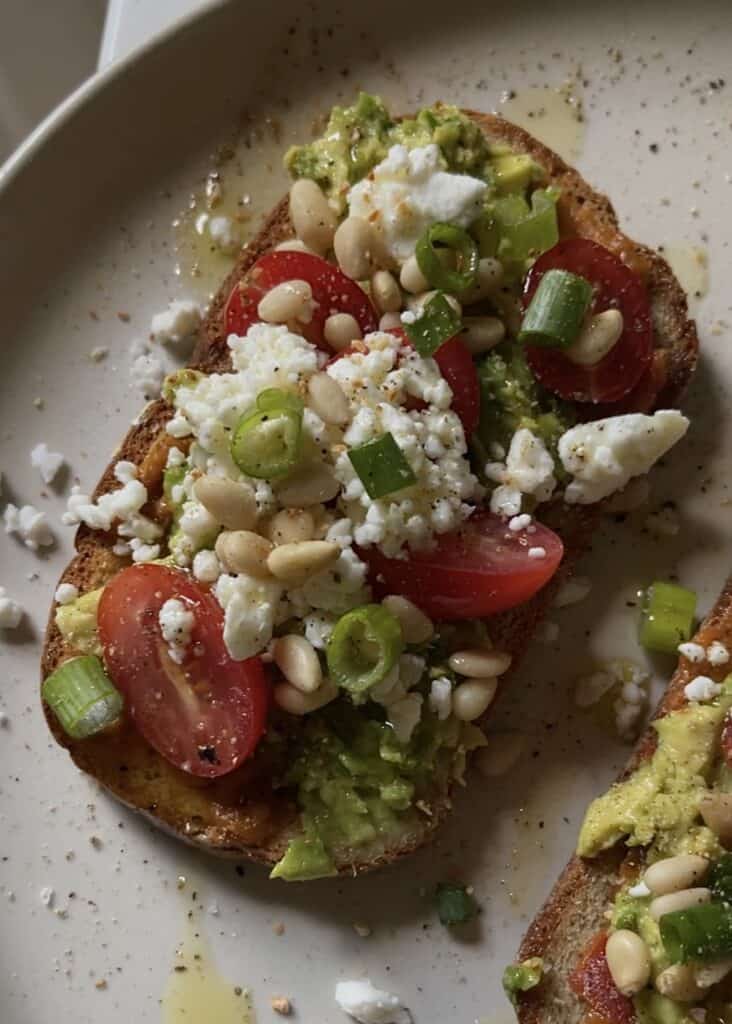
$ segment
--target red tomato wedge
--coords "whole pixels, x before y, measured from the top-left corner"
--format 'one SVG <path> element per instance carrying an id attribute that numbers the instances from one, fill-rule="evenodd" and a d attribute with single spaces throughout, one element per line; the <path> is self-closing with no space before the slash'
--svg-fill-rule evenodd
<path id="1" fill-rule="evenodd" d="M 304 280 L 311 286 L 315 307 L 311 321 L 302 325 L 303 334 L 309 341 L 325 351 L 332 351 L 324 338 L 324 322 L 330 315 L 341 312 L 349 313 L 356 319 L 363 334 L 377 330 L 378 317 L 368 297 L 360 286 L 327 260 L 312 254 L 290 251 L 273 251 L 260 258 L 249 271 L 245 283 L 235 285 L 224 309 L 225 332 L 243 336 L 251 325 L 260 321 L 257 311 L 258 303 L 267 292 L 277 285 L 293 280 Z"/>
<path id="2" fill-rule="evenodd" d="M 99 607 L 99 625 L 105 664 L 115 686 L 122 692 L 134 724 L 150 745 L 175 766 L 195 776 L 211 778 L 231 772 L 252 754 L 265 730 L 269 701 L 268 686 L 259 657 L 238 663 L 229 656 L 223 642 L 223 612 L 213 595 L 185 573 L 162 565 L 144 564 L 125 568 L 104 589 Z M 169 658 L 168 647 L 161 634 L 158 618 L 163 603 L 176 597 L 196 614 L 191 640 L 181 665 Z"/>
<path id="3" fill-rule="evenodd" d="M 505 521 L 489 512 L 477 512 L 460 530 L 438 538 L 436 547 L 428 552 L 411 552 L 406 559 L 387 558 L 374 548 L 359 549 L 359 554 L 370 567 L 370 581 L 379 597 L 398 593 L 411 600 L 434 620 L 443 621 L 485 617 L 509 609 L 527 601 L 548 582 L 557 570 L 563 555 L 563 542 L 553 531 L 537 522 L 533 523 L 534 532 L 512 532 Z M 541 557 L 530 557 L 530 548 L 541 548 L 546 553 Z"/>
<path id="4" fill-rule="evenodd" d="M 591 940 L 578 966 L 570 977 L 570 984 L 574 992 L 587 1003 L 590 1009 L 602 1020 L 603 1024 L 632 1024 L 637 1021 L 632 1000 L 621 994 L 613 982 L 607 963 L 605 951 L 607 940 L 607 933 L 603 931 Z"/>
<path id="5" fill-rule="evenodd" d="M 565 398 L 578 402 L 616 402 L 633 390 L 650 364 L 653 350 L 653 333 L 648 295 L 642 280 L 614 254 L 602 246 L 587 239 L 575 238 L 560 242 L 541 256 L 530 270 L 525 283 L 523 304 L 526 309 L 544 273 L 551 269 L 565 269 L 586 278 L 594 287 L 593 314 L 615 307 L 623 314 L 624 329 L 620 338 L 608 354 L 594 366 L 586 367 L 573 364 L 559 349 L 535 346 L 526 346 L 527 361 L 537 379 L 547 388 Z"/>

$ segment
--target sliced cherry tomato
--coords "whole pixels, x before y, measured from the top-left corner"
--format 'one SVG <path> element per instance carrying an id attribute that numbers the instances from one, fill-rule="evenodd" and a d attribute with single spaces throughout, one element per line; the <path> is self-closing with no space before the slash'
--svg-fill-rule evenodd
<path id="1" fill-rule="evenodd" d="M 485 617 L 511 608 L 527 601 L 551 579 L 560 564 L 563 554 L 562 540 L 551 530 L 535 521 L 533 533 L 511 531 L 504 520 L 488 512 L 478 512 L 469 519 L 461 530 L 439 537 L 435 548 L 427 552 L 410 552 L 406 559 L 388 558 L 372 547 L 359 550 L 360 555 L 369 565 L 371 582 L 378 595 L 400 594 L 410 599 L 432 618 L 439 621 Z M 528 556 L 530 548 L 542 548 L 545 554 L 537 558 Z"/>
<path id="2" fill-rule="evenodd" d="M 268 707 L 268 686 L 259 657 L 237 663 L 227 654 L 223 639 L 223 611 L 213 595 L 184 572 L 160 565 L 148 564 L 126 567 L 104 589 L 99 607 L 99 628 L 107 671 L 122 694 L 135 725 L 150 745 L 175 766 L 193 775 L 211 778 L 231 772 L 252 754 L 265 730 Z M 195 613 L 195 622 L 183 662 L 179 665 L 171 658 L 157 619 L 163 603 L 176 597 Z"/>
<path id="3" fill-rule="evenodd" d="M 592 367 L 580 366 L 570 361 L 560 349 L 535 346 L 526 346 L 527 361 L 534 374 L 545 387 L 565 398 L 579 402 L 616 402 L 633 390 L 650 364 L 653 350 L 653 334 L 649 300 L 643 281 L 614 254 L 599 244 L 583 238 L 572 238 L 559 243 L 540 257 L 529 272 L 524 289 L 523 309 L 527 307 L 544 273 L 555 268 L 566 269 L 583 277 L 592 283 L 594 291 L 592 313 L 598 313 L 615 307 L 623 314 L 624 330 L 619 340 L 605 357 Z"/>
<path id="4" fill-rule="evenodd" d="M 332 314 L 342 312 L 351 314 L 356 320 L 363 334 L 377 330 L 378 319 L 369 299 L 361 287 L 332 264 L 316 255 L 292 251 L 272 251 L 260 258 L 249 271 L 244 283 L 235 285 L 225 307 L 224 322 L 226 332 L 243 336 L 251 325 L 260 321 L 257 311 L 258 303 L 267 292 L 277 285 L 292 280 L 305 280 L 311 287 L 315 306 L 311 322 L 302 325 L 303 334 L 312 343 L 326 351 L 332 351 L 324 337 L 324 321 Z"/>
<path id="5" fill-rule="evenodd" d="M 613 982 L 607 963 L 605 951 L 607 940 L 607 933 L 602 931 L 591 940 L 579 964 L 570 977 L 570 985 L 574 992 L 587 1003 L 591 1010 L 598 1015 L 604 1024 L 634 1024 L 636 1017 L 632 1000 L 621 994 Z"/>

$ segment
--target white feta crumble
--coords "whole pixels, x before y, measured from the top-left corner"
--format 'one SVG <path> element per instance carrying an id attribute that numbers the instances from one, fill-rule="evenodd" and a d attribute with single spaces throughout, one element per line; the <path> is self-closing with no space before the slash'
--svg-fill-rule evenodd
<path id="1" fill-rule="evenodd" d="M 719 641 L 714 641 L 706 648 L 706 656 L 709 663 L 714 666 L 720 666 L 728 663 L 730 659 L 730 653 L 727 647 Z"/>
<path id="2" fill-rule="evenodd" d="M 169 447 L 166 463 L 166 468 L 177 468 L 185 464 L 186 460 L 186 456 L 184 452 L 176 446 Z"/>
<path id="3" fill-rule="evenodd" d="M 651 895 L 651 890 L 644 881 L 641 880 L 635 885 L 629 888 L 628 892 L 631 897 L 638 899 L 645 898 Z"/>
<path id="4" fill-rule="evenodd" d="M 549 500 L 555 488 L 554 462 L 543 441 L 527 428 L 520 428 L 513 435 L 506 458 L 505 463 L 488 463 L 485 468 L 486 476 L 500 485 L 491 494 L 490 508 L 495 514 L 516 517 L 521 511 L 522 494 L 532 496 L 539 502 Z"/>
<path id="5" fill-rule="evenodd" d="M 361 1024 L 412 1024 L 412 1016 L 398 996 L 376 988 L 368 978 L 337 982 L 335 990 L 335 1000 L 342 1010 Z"/>
<path id="6" fill-rule="evenodd" d="M 392 145 L 385 159 L 372 170 L 369 175 L 352 187 L 348 195 L 349 214 L 369 221 L 378 231 L 392 257 L 402 263 L 411 256 L 419 239 L 430 226 L 437 222 L 446 222 L 467 228 L 481 212 L 483 200 L 487 187 L 483 181 L 469 176 L 450 173 L 443 169 L 443 160 L 436 144 L 408 149 L 402 145 Z"/>
<path id="7" fill-rule="evenodd" d="M 208 583 L 215 583 L 221 573 L 221 566 L 215 552 L 211 550 L 205 549 L 196 553 L 193 558 L 192 569 L 194 577 L 201 582 Z"/>
<path id="8" fill-rule="evenodd" d="M 699 664 L 705 661 L 708 654 L 702 645 L 692 641 L 679 644 L 677 648 L 678 652 L 688 660 L 693 663 Z"/>
<path id="9" fill-rule="evenodd" d="M 190 565 L 193 558 L 198 551 L 211 545 L 215 540 L 219 527 L 217 521 L 205 507 L 194 498 L 183 502 L 182 509 L 178 522 L 179 529 L 170 537 L 169 542 L 170 551 L 177 565 L 184 567 Z"/>
<path id="10" fill-rule="evenodd" d="M 202 310 L 198 303 L 190 299 L 178 299 L 170 302 L 167 309 L 154 315 L 151 321 L 150 332 L 154 340 L 166 344 L 178 345 L 184 342 L 190 340 L 200 325 L 202 318 Z"/>
<path id="11" fill-rule="evenodd" d="M 574 576 L 561 585 L 554 599 L 553 603 L 555 607 L 560 608 L 576 604 L 586 599 L 592 588 L 592 582 L 588 577 L 582 576 Z"/>
<path id="12" fill-rule="evenodd" d="M 327 643 L 338 619 L 333 615 L 320 611 L 315 611 L 304 616 L 303 621 L 305 633 L 305 638 L 318 650 L 325 650 Z"/>
<path id="13" fill-rule="evenodd" d="M 42 480 L 46 484 L 51 484 L 65 463 L 65 457 L 60 453 L 50 451 L 46 443 L 41 442 L 32 449 L 30 455 L 31 465 L 38 470 Z"/>
<path id="14" fill-rule="evenodd" d="M 24 610 L 20 604 L 9 597 L 5 588 L 0 585 L 0 629 L 15 629 L 19 626 L 24 614 Z"/>
<path id="15" fill-rule="evenodd" d="M 429 702 L 430 709 L 437 715 L 438 720 L 443 721 L 447 719 L 451 713 L 452 709 L 452 684 L 449 678 L 443 676 L 432 680 L 430 685 Z"/>
<path id="16" fill-rule="evenodd" d="M 261 652 L 271 640 L 278 607 L 283 591 L 282 585 L 276 582 L 265 581 L 243 574 L 235 576 L 223 573 L 217 580 L 214 590 L 215 595 L 224 610 L 224 641 L 228 652 L 234 660 L 244 660 Z"/>
<path id="17" fill-rule="evenodd" d="M 78 599 L 79 595 L 79 590 L 75 585 L 68 583 L 61 583 L 57 588 L 54 596 L 56 602 L 60 605 L 67 605 Z"/>
<path id="18" fill-rule="evenodd" d="M 684 693 L 688 701 L 693 702 L 707 702 L 716 698 L 722 692 L 722 686 L 716 683 L 710 677 L 699 675 L 684 687 Z"/>
<path id="19" fill-rule="evenodd" d="M 528 557 L 532 559 L 541 559 L 546 557 L 546 549 L 541 546 L 536 546 L 528 548 Z"/>
<path id="20" fill-rule="evenodd" d="M 660 410 L 651 415 L 632 413 L 576 425 L 565 432 L 559 440 L 558 450 L 564 469 L 574 477 L 565 490 L 565 500 L 569 503 L 589 504 L 598 501 L 625 486 L 631 478 L 646 474 L 657 460 L 685 435 L 689 424 L 688 419 L 676 410 Z"/>
<path id="21" fill-rule="evenodd" d="M 50 886 L 43 886 L 39 893 L 39 898 L 42 905 L 52 910 L 55 900 L 55 890 Z"/>
<path id="22" fill-rule="evenodd" d="M 135 357 L 130 365 L 129 372 L 130 387 L 139 391 L 146 400 L 150 400 L 159 396 L 165 377 L 165 368 L 162 361 L 155 355 L 143 352 Z"/>
<path id="23" fill-rule="evenodd" d="M 523 514 L 515 515 L 509 520 L 508 527 L 511 532 L 520 532 L 528 528 L 532 522 L 532 516 L 525 513 Z"/>
<path id="24" fill-rule="evenodd" d="M 36 551 L 40 548 L 51 546 L 54 542 L 54 537 L 46 518 L 45 513 L 38 510 L 33 505 L 25 505 L 19 508 L 10 502 L 4 510 L 3 518 L 6 534 L 16 533 L 28 549 Z"/>
<path id="25" fill-rule="evenodd" d="M 178 598 L 170 598 L 164 602 L 159 611 L 158 619 L 163 639 L 168 645 L 168 653 L 171 659 L 179 665 L 183 662 L 192 639 L 192 632 L 196 621 L 194 611 Z"/>
<path id="26" fill-rule="evenodd" d="M 215 246 L 227 254 L 231 254 L 239 248 L 241 243 L 237 226 L 230 216 L 219 215 L 208 218 L 208 232 Z"/>

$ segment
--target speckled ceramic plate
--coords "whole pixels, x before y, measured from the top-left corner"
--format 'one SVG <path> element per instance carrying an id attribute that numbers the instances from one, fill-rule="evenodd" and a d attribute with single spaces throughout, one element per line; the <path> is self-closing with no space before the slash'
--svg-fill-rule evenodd
<path id="1" fill-rule="evenodd" d="M 332 989 L 339 978 L 364 974 L 401 995 L 420 1024 L 485 1019 L 504 1024 L 512 1017 L 500 990 L 500 971 L 571 849 L 584 804 L 613 775 L 626 752 L 572 705 L 573 680 L 609 656 L 645 660 L 635 641 L 635 589 L 658 575 L 678 572 L 708 607 L 732 562 L 726 482 L 730 465 L 729 265 L 732 85 L 726 83 L 732 11 L 726 3 L 537 3 L 307 4 L 282 2 L 219 5 L 82 90 L 28 142 L 0 177 L 0 352 L 0 454 L 5 500 L 34 503 L 48 513 L 59 543 L 43 558 L 0 535 L 0 583 L 28 609 L 23 628 L 0 638 L 0 830 L 0 1015 L 4 1024 L 244 1021 L 248 987 L 259 1021 L 274 1020 L 271 996 L 288 996 L 305 1024 L 338 1024 Z M 360 87 L 378 90 L 400 111 L 440 98 L 488 110 L 507 106 L 540 136 L 569 152 L 593 184 L 610 193 L 629 232 L 648 243 L 673 246 L 693 289 L 705 291 L 698 259 L 709 254 L 710 291 L 696 303 L 704 356 L 688 401 L 694 428 L 655 477 L 650 506 L 600 534 L 583 570 L 597 582 L 584 604 L 554 613 L 560 639 L 549 646 L 535 645 L 499 710 L 496 728 L 518 729 L 527 737 L 524 759 L 498 783 L 475 781 L 437 845 L 390 871 L 352 881 L 271 885 L 260 871 L 205 859 L 158 833 L 101 794 L 50 740 L 38 704 L 38 657 L 45 618 L 58 573 L 70 554 L 72 537 L 59 521 L 72 480 L 91 487 L 141 402 L 127 384 L 131 341 L 144 336 L 152 314 L 175 295 L 209 291 L 226 267 L 203 260 L 200 278 L 190 279 L 189 235 L 171 227 L 210 167 L 211 156 L 241 115 L 252 146 L 239 148 L 225 174 L 256 214 L 286 187 L 276 154 L 319 114 Z M 454 937 L 437 923 L 429 895 L 435 882 L 455 876 L 472 885 L 483 913 L 469 933 Z M 44 488 L 29 463 L 29 448 L 41 440 L 67 455 L 70 471 L 57 489 Z M 648 530 L 645 516 L 668 500 L 677 504 L 678 533 Z M 583 105 L 585 127 L 576 128 L 572 99 Z M 88 355 L 99 346 L 109 350 L 99 363 Z M 660 678 L 670 665 L 647 665 Z"/>

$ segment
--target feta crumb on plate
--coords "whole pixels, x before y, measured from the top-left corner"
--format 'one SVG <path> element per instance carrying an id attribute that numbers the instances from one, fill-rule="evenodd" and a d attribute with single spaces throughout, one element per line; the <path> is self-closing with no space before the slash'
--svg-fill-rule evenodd
<path id="1" fill-rule="evenodd" d="M 9 597 L 4 587 L 0 586 L 0 629 L 14 629 L 18 627 L 24 615 L 24 611 L 21 605 Z"/>
<path id="2" fill-rule="evenodd" d="M 354 980 L 338 982 L 335 989 L 335 999 L 340 1008 L 361 1024 L 412 1024 L 412 1015 L 397 996 L 376 988 L 369 979 Z"/>
<path id="3" fill-rule="evenodd" d="M 130 386 L 138 390 L 146 400 L 151 400 L 160 394 L 165 376 L 165 369 L 161 360 L 156 356 L 150 353 L 141 353 L 133 359 L 129 371 Z"/>
<path id="4" fill-rule="evenodd" d="M 29 549 L 36 551 L 40 548 L 51 546 L 54 542 L 54 536 L 48 524 L 45 513 L 41 512 L 31 505 L 26 505 L 19 508 L 10 502 L 4 510 L 3 518 L 6 534 L 15 533 Z"/>
<path id="5" fill-rule="evenodd" d="M 51 484 L 65 463 L 65 457 L 60 453 L 50 451 L 46 443 L 41 442 L 32 449 L 30 455 L 30 459 L 32 466 L 38 470 L 42 479 L 45 484 Z"/>
<path id="6" fill-rule="evenodd" d="M 198 303 L 190 299 L 178 299 L 170 302 L 167 309 L 154 315 L 151 320 L 150 331 L 155 341 L 165 344 L 178 345 L 185 341 L 190 340 L 200 325 L 202 318 L 202 310 Z"/>

